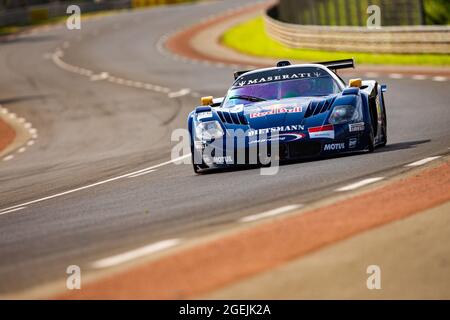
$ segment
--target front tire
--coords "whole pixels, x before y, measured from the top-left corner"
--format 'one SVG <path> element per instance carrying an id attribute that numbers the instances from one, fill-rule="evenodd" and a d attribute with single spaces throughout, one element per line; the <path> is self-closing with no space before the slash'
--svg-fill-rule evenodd
<path id="1" fill-rule="evenodd" d="M 201 170 L 198 165 L 194 164 L 193 165 L 193 169 L 196 174 L 201 174 L 200 170 Z"/>

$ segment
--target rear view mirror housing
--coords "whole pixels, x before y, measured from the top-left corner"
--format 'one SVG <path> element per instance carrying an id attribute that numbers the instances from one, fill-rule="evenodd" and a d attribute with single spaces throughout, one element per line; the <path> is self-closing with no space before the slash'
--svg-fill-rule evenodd
<path id="1" fill-rule="evenodd" d="M 362 85 L 362 79 L 358 78 L 356 79 L 350 79 L 349 82 L 349 87 L 353 87 L 360 88 Z"/>
<path id="2" fill-rule="evenodd" d="M 213 96 L 205 96 L 200 99 L 202 107 L 203 106 L 208 106 L 212 104 L 213 104 Z"/>

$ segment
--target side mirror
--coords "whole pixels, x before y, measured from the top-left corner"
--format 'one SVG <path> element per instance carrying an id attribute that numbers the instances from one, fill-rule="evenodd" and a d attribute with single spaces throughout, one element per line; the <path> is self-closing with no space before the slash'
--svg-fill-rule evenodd
<path id="1" fill-rule="evenodd" d="M 212 104 L 213 102 L 213 96 L 205 96 L 207 97 L 202 97 L 201 100 L 201 105 L 204 106 L 208 106 Z"/>
<path id="2" fill-rule="evenodd" d="M 362 79 L 358 78 L 359 79 L 350 79 L 349 82 L 349 87 L 355 87 L 360 88 L 362 85 Z"/>

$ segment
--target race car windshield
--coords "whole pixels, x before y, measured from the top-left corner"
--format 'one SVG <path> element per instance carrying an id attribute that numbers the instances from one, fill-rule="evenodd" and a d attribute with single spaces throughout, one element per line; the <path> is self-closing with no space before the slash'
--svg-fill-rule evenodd
<path id="1" fill-rule="evenodd" d="M 325 75 L 320 77 L 280 81 L 276 82 L 253 84 L 240 87 L 233 87 L 229 92 L 223 104 L 223 107 L 232 107 L 241 104 L 247 104 L 261 101 L 272 100 L 276 100 L 299 97 L 326 96 L 340 92 L 340 89 L 333 78 L 329 75 Z"/>

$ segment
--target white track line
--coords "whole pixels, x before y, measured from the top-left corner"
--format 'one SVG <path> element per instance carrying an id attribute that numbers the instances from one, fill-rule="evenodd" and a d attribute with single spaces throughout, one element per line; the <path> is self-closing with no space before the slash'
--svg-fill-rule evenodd
<path id="1" fill-rule="evenodd" d="M 364 75 L 368 78 L 378 78 L 379 76 L 379 74 L 374 72 L 368 72 Z"/>
<path id="2" fill-rule="evenodd" d="M 297 209 L 303 206 L 304 205 L 298 204 L 296 205 L 290 205 L 271 210 L 261 213 L 244 217 L 239 220 L 239 221 L 244 223 L 246 222 L 250 222 L 255 221 L 261 219 L 263 219 L 281 214 Z"/>
<path id="3" fill-rule="evenodd" d="M 361 187 L 365 186 L 369 184 L 377 182 L 384 179 L 384 177 L 374 177 L 376 178 L 371 178 L 365 179 L 355 183 L 339 188 L 335 190 L 340 192 L 343 191 L 347 191 L 354 190 Z"/>
<path id="4" fill-rule="evenodd" d="M 5 157 L 4 156 L 3 161 L 8 161 L 13 159 L 14 157 L 14 155 L 9 155 Z"/>
<path id="5" fill-rule="evenodd" d="M 187 95 L 191 93 L 191 90 L 187 88 L 184 88 L 177 92 L 172 92 L 168 94 L 168 97 L 171 98 L 176 98 L 181 97 Z"/>
<path id="6" fill-rule="evenodd" d="M 166 93 L 171 98 L 175 98 L 187 95 L 191 93 L 191 89 L 185 88 L 178 91 L 173 91 L 169 88 L 156 85 L 128 79 L 124 79 L 110 75 L 108 72 L 100 72 L 99 74 L 95 74 L 92 70 L 85 69 L 77 66 L 72 65 L 62 60 L 64 53 L 60 48 L 57 48 L 51 57 L 53 62 L 60 68 L 69 72 L 76 73 L 85 76 L 89 77 L 91 81 L 95 81 L 106 80 L 113 83 L 126 86 L 135 88 L 140 89 L 150 90 L 159 93 Z"/>
<path id="7" fill-rule="evenodd" d="M 444 82 L 448 79 L 446 77 L 440 76 L 436 76 L 431 79 L 434 81 L 440 82 Z"/>
<path id="8" fill-rule="evenodd" d="M 441 157 L 442 156 L 436 156 L 432 157 L 428 157 L 418 161 L 405 165 L 405 167 L 411 167 L 420 166 L 432 161 Z"/>
<path id="9" fill-rule="evenodd" d="M 178 239 L 171 239 L 162 241 L 152 244 L 130 251 L 114 256 L 106 258 L 93 262 L 91 266 L 97 269 L 110 267 L 118 265 L 144 256 L 164 250 L 177 245 L 181 241 Z"/>
<path id="10" fill-rule="evenodd" d="M 14 212 L 21 210 L 26 208 L 26 206 L 21 206 L 23 207 L 20 207 L 6 211 L 0 212 L 0 216 L 1 215 Z"/>
<path id="11" fill-rule="evenodd" d="M 6 211 L 11 210 L 16 208 L 33 204 L 48 200 L 59 197 L 76 192 L 80 191 L 111 182 L 137 174 L 146 171 L 164 166 L 168 164 L 175 163 L 180 161 L 191 156 L 188 154 L 169 161 L 164 162 L 153 166 L 136 171 L 115 177 L 104 180 L 94 183 L 88 185 L 52 195 L 30 201 L 3 209 L 0 209 L 0 214 Z"/>
<path id="12" fill-rule="evenodd" d="M 146 171 L 132 175 L 127 178 L 133 178 L 144 175 L 157 171 L 153 169 Z"/>
<path id="13" fill-rule="evenodd" d="M 95 74 L 91 75 L 90 80 L 93 81 L 106 80 L 109 76 L 108 72 L 102 72 L 98 74 Z"/>
<path id="14" fill-rule="evenodd" d="M 403 79 L 404 76 L 401 74 L 395 73 L 391 73 L 390 75 L 389 73 L 389 78 L 394 79 Z"/>
<path id="15" fill-rule="evenodd" d="M 426 80 L 427 78 L 427 76 L 423 75 L 413 75 L 412 78 L 414 80 Z"/>

